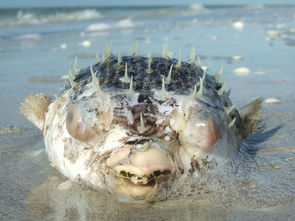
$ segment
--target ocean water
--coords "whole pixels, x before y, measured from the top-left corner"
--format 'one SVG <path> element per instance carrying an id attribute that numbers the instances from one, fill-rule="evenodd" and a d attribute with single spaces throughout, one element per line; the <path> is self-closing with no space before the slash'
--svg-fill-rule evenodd
<path id="1" fill-rule="evenodd" d="M 190 4 L 191 5 L 155 6 L 121 6 L 85 7 L 21 8 L 0 9 L 0 86 L 2 90 L 0 101 L 0 220 L 114 220 L 118 219 L 175 220 L 191 220 L 197 218 L 201 220 L 266 220 L 273 219 L 294 220 L 295 174 L 295 103 L 294 99 L 295 67 L 295 5 L 212 5 Z M 184 61 L 188 58 L 191 47 L 195 46 L 202 65 L 207 66 L 209 74 L 215 74 L 222 65 L 225 71 L 222 80 L 227 79 L 227 87 L 231 89 L 231 98 L 238 108 L 257 97 L 276 98 L 278 103 L 264 102 L 261 116 L 266 126 L 264 133 L 251 138 L 232 161 L 231 169 L 223 168 L 216 174 L 191 183 L 181 190 L 176 187 L 173 194 L 181 197 L 143 207 L 117 204 L 107 196 L 82 189 L 75 185 L 61 192 L 55 187 L 66 180 L 51 167 L 43 150 L 44 146 L 40 132 L 21 115 L 19 107 L 26 94 L 43 92 L 57 95 L 65 83 L 62 77 L 67 74 L 69 66 L 77 56 L 79 66 L 86 67 L 95 63 L 96 55 L 101 56 L 106 44 L 112 43 L 114 55 L 120 50 L 125 54 L 131 54 L 137 44 L 139 53 L 145 55 L 150 51 L 155 56 L 160 56 L 163 42 L 168 42 L 172 57 L 178 58 L 180 49 Z M 206 186 L 206 190 L 198 191 L 198 185 Z M 243 73 L 238 68 L 248 68 Z M 190 191 L 192 185 L 196 185 L 194 191 Z"/>

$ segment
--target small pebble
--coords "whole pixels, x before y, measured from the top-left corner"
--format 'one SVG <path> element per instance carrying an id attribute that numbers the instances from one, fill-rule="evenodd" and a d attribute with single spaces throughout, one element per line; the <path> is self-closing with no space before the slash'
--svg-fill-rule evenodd
<path id="1" fill-rule="evenodd" d="M 67 49 L 67 44 L 61 44 L 60 47 L 62 49 Z"/>
<path id="2" fill-rule="evenodd" d="M 281 102 L 282 101 L 276 98 L 267 98 L 269 99 L 265 99 L 264 102 L 270 104 L 276 104 Z"/>
<path id="3" fill-rule="evenodd" d="M 90 42 L 92 41 L 85 40 L 79 44 L 81 45 L 79 46 L 86 47 L 90 47 L 92 43 Z"/>
<path id="4" fill-rule="evenodd" d="M 274 30 L 269 30 L 268 29 L 267 34 L 270 38 L 276 38 L 280 36 L 280 33 L 278 31 Z"/>
<path id="5" fill-rule="evenodd" d="M 244 23 L 241 21 L 236 21 L 238 22 L 234 22 L 232 25 L 233 27 L 239 30 L 242 30 L 244 27 Z"/>
<path id="6" fill-rule="evenodd" d="M 232 56 L 232 60 L 241 60 L 245 57 L 237 55 L 236 56 Z"/>
<path id="7" fill-rule="evenodd" d="M 234 72 L 233 70 L 234 74 L 236 74 L 238 76 L 246 76 L 250 74 L 252 72 L 246 67 L 240 67 L 235 69 L 234 68 Z"/>

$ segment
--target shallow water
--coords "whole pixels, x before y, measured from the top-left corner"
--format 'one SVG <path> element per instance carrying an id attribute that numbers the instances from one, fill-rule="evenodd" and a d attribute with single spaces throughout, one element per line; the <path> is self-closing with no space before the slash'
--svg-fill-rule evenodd
<path id="1" fill-rule="evenodd" d="M 0 86 L 3 92 L 0 96 L 0 220 L 113 220 L 117 219 L 176 220 L 267 220 L 271 219 L 294 220 L 295 174 L 295 124 L 294 77 L 295 65 L 294 61 L 295 21 L 295 7 L 265 7 L 189 7 L 131 8 L 93 9 L 85 8 L 74 10 L 51 11 L 17 10 L 8 13 L 5 18 L 1 16 L 0 45 Z M 143 206 L 116 203 L 110 196 L 84 189 L 74 184 L 69 183 L 51 167 L 43 150 L 44 146 L 40 132 L 24 119 L 19 110 L 19 106 L 26 94 L 40 92 L 58 94 L 64 83 L 60 78 L 67 73 L 68 67 L 76 55 L 80 66 L 84 67 L 93 64 L 96 53 L 101 53 L 106 43 L 112 41 L 115 54 L 120 47 L 124 53 L 129 53 L 133 44 L 138 41 L 140 54 L 146 54 L 149 48 L 155 56 L 161 54 L 163 40 L 168 41 L 173 56 L 178 58 L 178 49 L 182 49 L 183 59 L 187 58 L 192 45 L 197 46 L 197 52 L 202 58 L 202 64 L 209 67 L 209 73 L 214 74 L 222 64 L 225 70 L 223 79 L 227 79 L 232 92 L 231 98 L 238 108 L 256 97 L 277 98 L 282 102 L 275 104 L 264 103 L 261 116 L 266 127 L 262 133 L 252 137 L 245 142 L 240 151 L 226 166 L 189 182 L 176 184 L 173 192 L 162 194 L 175 196 L 168 200 Z M 232 71 L 239 67 L 247 67 L 252 72 L 246 76 L 237 76 Z M 26 16 L 25 24 L 7 24 L 5 19 L 16 21 L 22 16 Z M 235 29 L 232 24 L 237 21 L 243 21 L 244 29 Z M 280 33 L 271 37 L 267 33 L 270 29 Z M 86 48 L 82 41 L 92 42 L 90 46 Z M 232 58 L 236 55 L 243 56 L 239 61 Z"/>

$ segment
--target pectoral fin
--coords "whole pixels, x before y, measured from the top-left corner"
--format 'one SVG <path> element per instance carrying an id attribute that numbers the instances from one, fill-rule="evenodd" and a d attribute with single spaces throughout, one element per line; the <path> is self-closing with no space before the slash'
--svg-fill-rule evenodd
<path id="1" fill-rule="evenodd" d="M 38 128 L 42 131 L 43 131 L 44 123 L 45 119 L 45 115 L 48 109 L 48 107 L 52 100 L 51 96 L 47 94 L 43 94 L 39 93 L 41 94 L 31 94 L 27 95 L 22 104 L 20 109 L 26 118 L 30 121 Z"/>
<path id="2" fill-rule="evenodd" d="M 261 109 L 261 105 L 263 101 L 263 98 L 258 98 L 253 101 L 239 110 L 240 115 L 243 121 L 242 136 L 244 138 L 245 138 L 252 134 L 255 130 L 256 124 L 259 118 L 260 111 Z"/>

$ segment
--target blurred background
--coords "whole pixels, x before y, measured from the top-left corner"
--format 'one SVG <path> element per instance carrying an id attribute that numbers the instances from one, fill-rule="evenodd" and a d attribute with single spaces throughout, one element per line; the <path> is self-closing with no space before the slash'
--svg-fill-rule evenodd
<path id="1" fill-rule="evenodd" d="M 244 5 L 251 4 L 293 4 L 295 3 L 291 0 L 241 0 L 238 2 L 235 0 L 197 0 L 199 1 L 191 0 L 181 0 L 183 1 L 175 0 L 163 0 L 159 1 L 155 0 L 150 0 L 148 3 L 144 1 L 134 0 L 124 0 L 126 1 L 118 0 L 109 1 L 107 0 L 87 0 L 83 1 L 75 0 L 71 0 L 71 2 L 64 1 L 62 2 L 58 0 L 29 0 L 25 2 L 21 0 L 16 0 L 12 1 L 8 0 L 2 0 L 0 4 L 1 7 L 47 7 L 71 6 L 109 6 L 114 5 L 112 6 L 125 5 L 185 5 L 193 3 L 206 4 L 246 4 Z"/>
<path id="2" fill-rule="evenodd" d="M 160 55 L 163 42 L 167 41 L 170 47 L 172 57 L 178 58 L 180 48 L 184 59 L 188 58 L 191 48 L 195 45 L 198 56 L 200 56 L 202 65 L 208 67 L 209 73 L 214 74 L 222 65 L 225 70 L 224 78 L 231 78 L 231 86 L 235 89 L 236 102 L 244 103 L 244 99 L 250 99 L 256 96 L 276 97 L 280 94 L 287 96 L 289 92 L 277 86 L 277 82 L 293 80 L 294 63 L 291 58 L 294 57 L 295 33 L 294 23 L 295 17 L 295 6 L 292 0 L 263 0 L 259 1 L 209 0 L 196 1 L 192 0 L 181 1 L 171 0 L 156 1 L 152 0 L 148 2 L 131 0 L 125 1 L 90 0 L 84 1 L 31 0 L 25 1 L 17 0 L 13 1 L 4 0 L 0 2 L 0 74 L 0 86 L 6 90 L 11 98 L 0 96 L 2 113 L 12 110 L 18 116 L 17 104 L 22 100 L 24 91 L 19 90 L 19 96 L 15 96 L 14 87 L 21 88 L 27 92 L 47 91 L 52 93 L 62 86 L 61 77 L 67 74 L 68 67 L 77 56 L 80 67 L 90 66 L 95 60 L 96 55 L 101 55 L 102 51 L 106 44 L 112 42 L 114 55 L 121 49 L 125 54 L 131 53 L 133 45 L 139 45 L 139 52 L 145 56 L 150 49 L 154 56 Z M 259 90 L 259 96 L 253 87 L 260 89 L 261 84 L 265 86 L 265 90 Z M 240 87 L 239 83 L 247 85 L 247 93 Z M 11 119 L 5 118 L 3 123 L 8 124 Z M 12 100 L 17 101 L 13 105 Z"/>

